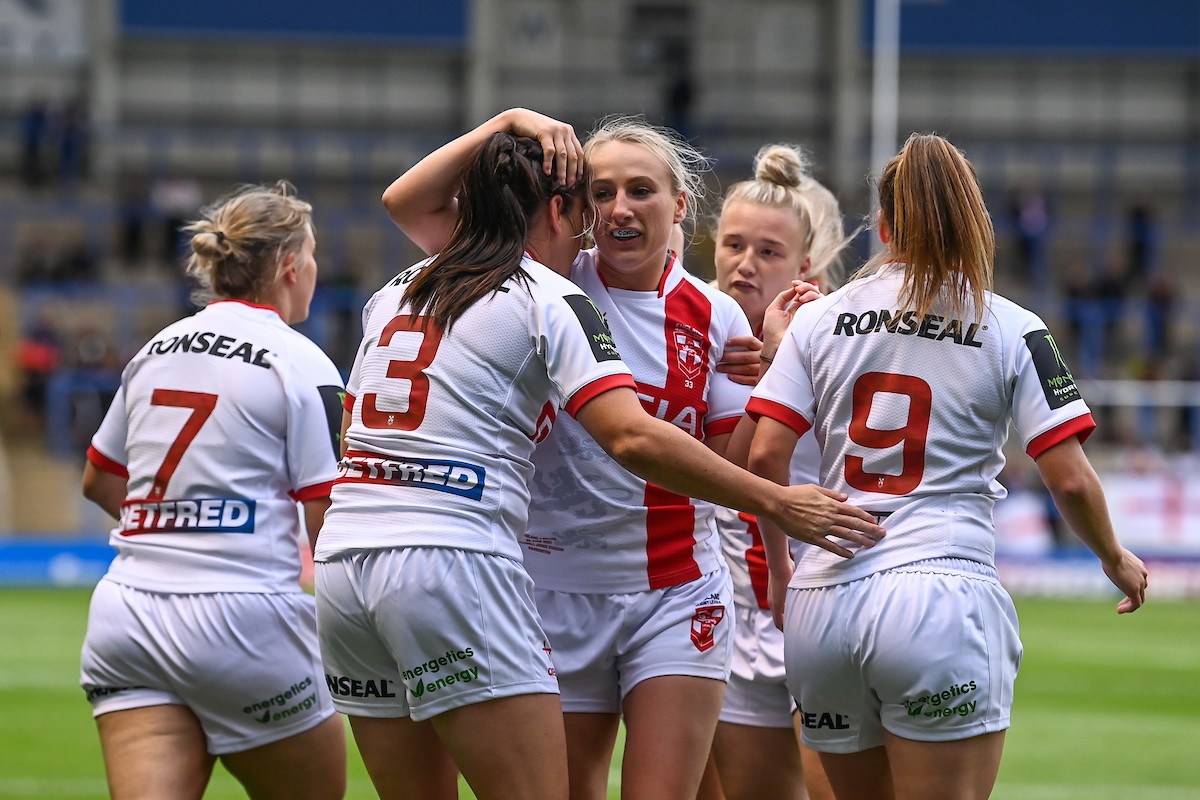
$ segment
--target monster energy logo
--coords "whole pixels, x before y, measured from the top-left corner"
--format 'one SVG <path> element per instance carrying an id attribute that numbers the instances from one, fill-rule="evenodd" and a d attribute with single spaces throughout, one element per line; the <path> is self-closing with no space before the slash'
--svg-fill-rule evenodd
<path id="1" fill-rule="evenodd" d="M 1043 329 L 1027 333 L 1024 338 L 1048 404 L 1053 409 L 1061 408 L 1069 403 L 1081 398 L 1072 374 L 1059 347 L 1050 332 Z"/>

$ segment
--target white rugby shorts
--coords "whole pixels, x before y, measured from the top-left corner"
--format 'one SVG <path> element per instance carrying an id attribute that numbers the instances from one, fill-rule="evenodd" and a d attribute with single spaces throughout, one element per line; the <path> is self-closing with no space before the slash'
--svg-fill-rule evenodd
<path id="1" fill-rule="evenodd" d="M 740 603 L 736 607 L 736 621 L 731 673 L 719 718 L 723 722 L 766 728 L 792 728 L 792 715 L 795 705 L 786 684 L 784 664 L 784 634 L 775 625 L 770 611 Z"/>
<path id="2" fill-rule="evenodd" d="M 328 684 L 336 709 L 351 716 L 408 717 L 417 722 L 459 707 L 510 696 L 559 692 L 553 663 L 532 596 L 533 584 L 521 564 L 506 557 L 450 548 L 412 547 L 351 551 L 335 559 L 315 564 L 318 631 Z"/>
<path id="3" fill-rule="evenodd" d="M 726 681 L 729 675 L 734 623 L 731 582 L 728 569 L 723 567 L 696 580 L 666 588 L 630 593 L 606 594 L 576 593 L 538 589 L 535 595 L 557 667 L 564 713 L 619 713 L 624 697 L 639 683 L 650 678 L 671 675 L 693 676 Z"/>
<path id="4" fill-rule="evenodd" d="M 229 593 L 177 594 L 145 592 L 103 578 L 93 592 L 81 661 L 81 684 L 93 706 L 93 715 L 156 705 L 185 705 L 195 713 L 203 727 L 209 752 L 215 755 L 241 752 L 302 733 L 330 717 L 334 711 L 324 679 L 318 650 L 313 597 L 305 594 Z"/>
<path id="5" fill-rule="evenodd" d="M 978 562 L 946 558 L 917 562 L 844 584 L 820 588 L 789 588 L 785 619 L 785 658 L 790 689 L 798 701 L 803 742 L 816 751 L 850 754 L 884 744 L 884 730 L 907 739 L 922 741 L 955 741 L 1009 728 L 1014 684 L 1022 653 L 1015 608 L 992 566 Z"/>

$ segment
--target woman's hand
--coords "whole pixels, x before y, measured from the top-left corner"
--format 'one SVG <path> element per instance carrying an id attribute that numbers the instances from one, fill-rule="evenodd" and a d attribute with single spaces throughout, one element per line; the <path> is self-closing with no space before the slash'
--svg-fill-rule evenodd
<path id="1" fill-rule="evenodd" d="M 797 309 L 801 306 L 823 296 L 815 283 L 795 279 L 789 288 L 777 295 L 767 308 L 764 314 L 761 354 L 769 359 L 773 357 Z"/>
<path id="2" fill-rule="evenodd" d="M 505 112 L 507 131 L 513 134 L 537 140 L 543 148 L 543 170 L 549 176 L 557 169 L 557 179 L 560 185 L 573 186 L 582 179 L 584 173 L 583 148 L 571 125 L 531 110 L 522 108 L 513 108 Z"/>
<path id="3" fill-rule="evenodd" d="M 716 370 L 727 374 L 733 382 L 752 387 L 757 385 L 760 372 L 760 353 L 763 343 L 753 335 L 734 336 L 726 341 L 720 362 L 716 365 Z"/>

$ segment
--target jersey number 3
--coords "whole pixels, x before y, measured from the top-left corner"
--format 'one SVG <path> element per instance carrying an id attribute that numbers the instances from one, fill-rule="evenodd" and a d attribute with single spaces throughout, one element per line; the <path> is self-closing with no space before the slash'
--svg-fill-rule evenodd
<path id="1" fill-rule="evenodd" d="M 424 372 L 432 363 L 442 340 L 442 331 L 423 316 L 399 315 L 391 319 L 381 333 L 378 345 L 380 349 L 388 347 L 396 333 L 417 333 L 423 336 L 415 358 L 405 360 L 399 359 L 389 360 L 385 377 L 392 379 L 403 379 L 410 382 L 407 410 L 402 412 L 379 409 L 377 403 L 380 394 L 372 392 L 362 394 L 362 422 L 368 428 L 410 431 L 418 428 L 424 417 L 428 400 L 429 378 Z"/>
<path id="2" fill-rule="evenodd" d="M 869 372 L 859 377 L 853 388 L 853 412 L 847 436 L 856 444 L 873 449 L 888 449 L 902 444 L 902 469 L 898 475 L 866 472 L 862 456 L 846 455 L 845 470 L 847 484 L 862 491 L 898 495 L 908 494 L 918 487 L 924 477 L 925 451 L 931 413 L 932 393 L 928 383 L 915 376 L 876 372 Z M 904 426 L 893 429 L 871 428 L 868 422 L 875 396 L 878 392 L 906 396 L 909 400 L 908 416 Z"/>

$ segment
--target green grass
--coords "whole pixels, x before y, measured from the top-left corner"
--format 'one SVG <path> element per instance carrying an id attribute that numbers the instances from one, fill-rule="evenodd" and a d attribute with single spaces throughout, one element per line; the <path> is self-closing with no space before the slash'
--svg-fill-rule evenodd
<path id="1" fill-rule="evenodd" d="M 1112 602 L 1025 599 L 1017 601 L 1026 653 L 1017 686 L 1017 702 L 996 792 L 996 800 L 1181 800 L 1200 797 L 1200 758 L 1193 753 L 1200 728 L 1200 603 L 1153 602 L 1132 616 L 1116 617 Z M 0 798 L 51 800 L 94 800 L 107 797 L 101 759 L 89 707 L 78 687 L 78 650 L 84 633 L 88 593 L 74 590 L 8 590 L 0 590 Z M 352 743 L 349 798 L 375 798 Z M 214 800 L 245 798 L 236 783 L 218 767 L 206 797 Z"/>

